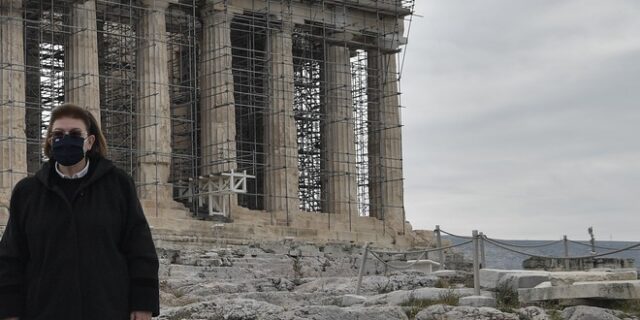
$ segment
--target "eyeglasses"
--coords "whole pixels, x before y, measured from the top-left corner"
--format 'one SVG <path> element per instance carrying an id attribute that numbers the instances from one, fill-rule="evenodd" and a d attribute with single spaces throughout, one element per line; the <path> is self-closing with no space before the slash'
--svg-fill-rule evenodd
<path id="1" fill-rule="evenodd" d="M 64 138 L 65 134 L 71 137 L 77 137 L 84 138 L 84 136 L 85 132 L 79 129 L 73 129 L 67 132 L 63 131 L 65 130 L 61 130 L 55 129 L 57 130 L 52 131 L 50 136 L 54 139 Z"/>

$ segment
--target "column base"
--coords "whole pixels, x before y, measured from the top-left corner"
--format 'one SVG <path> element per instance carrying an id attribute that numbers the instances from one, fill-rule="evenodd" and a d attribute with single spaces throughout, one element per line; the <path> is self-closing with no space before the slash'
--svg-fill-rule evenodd
<path id="1" fill-rule="evenodd" d="M 159 217 L 177 219 L 186 219 L 190 217 L 190 211 L 181 203 L 174 200 L 173 199 L 172 185 L 164 185 L 162 186 L 148 188 L 140 190 L 140 201 L 146 216 L 149 217 Z"/>
<path id="2" fill-rule="evenodd" d="M 0 226 L 3 226 L 7 224 L 9 215 L 9 205 L 10 195 L 3 191 L 0 191 Z"/>

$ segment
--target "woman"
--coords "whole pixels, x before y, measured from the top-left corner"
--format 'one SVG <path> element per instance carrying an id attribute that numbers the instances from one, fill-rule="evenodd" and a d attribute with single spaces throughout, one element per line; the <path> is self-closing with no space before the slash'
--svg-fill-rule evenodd
<path id="1" fill-rule="evenodd" d="M 130 176 L 106 159 L 106 143 L 95 118 L 82 108 L 69 103 L 53 109 L 43 152 L 49 159 L 35 175 L 21 180 L 14 188 L 10 202 L 10 217 L 0 244 L 0 319 L 17 319 L 24 320 L 47 319 L 146 320 L 159 314 L 158 260 L 149 227 L 137 197 L 134 183 Z"/>

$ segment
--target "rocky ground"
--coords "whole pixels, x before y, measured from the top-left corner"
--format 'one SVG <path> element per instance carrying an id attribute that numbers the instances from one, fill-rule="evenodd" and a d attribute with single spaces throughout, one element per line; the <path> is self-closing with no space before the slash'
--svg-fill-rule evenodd
<path id="1" fill-rule="evenodd" d="M 461 297 L 473 295 L 473 290 L 467 287 L 472 281 L 469 273 L 448 271 L 426 274 L 414 271 L 391 272 L 375 260 L 368 261 L 360 295 L 355 295 L 358 269 L 362 259 L 361 248 L 354 245 L 334 244 L 319 246 L 289 242 L 250 246 L 240 246 L 202 250 L 178 248 L 158 250 L 161 257 L 161 298 L 162 310 L 159 319 L 168 320 L 194 319 L 199 320 L 255 320 L 269 319 L 304 320 L 424 319 L 480 319 L 583 320 L 602 319 L 606 320 L 639 319 L 631 314 L 636 309 L 633 303 L 622 306 L 627 312 L 595 307 L 583 306 L 563 308 L 553 305 L 523 307 L 513 303 L 507 295 L 499 293 L 499 309 L 458 306 Z M 404 256 L 387 256 L 388 259 L 403 260 Z M 483 295 L 496 295 L 491 292 L 483 292 Z"/>

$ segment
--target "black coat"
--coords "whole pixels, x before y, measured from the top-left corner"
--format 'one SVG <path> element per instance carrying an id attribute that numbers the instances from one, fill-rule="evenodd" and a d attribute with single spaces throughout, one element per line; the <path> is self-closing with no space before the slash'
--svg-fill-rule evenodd
<path id="1" fill-rule="evenodd" d="M 134 183 L 130 176 L 104 158 L 92 158 L 90 164 L 90 175 L 69 202 L 58 185 L 52 184 L 52 175 L 57 174 L 50 163 L 45 163 L 36 176 L 23 179 L 15 187 L 11 197 L 9 221 L 0 243 L 0 319 L 12 316 L 19 316 L 20 320 L 53 319 L 86 320 L 128 320 L 131 311 L 151 311 L 155 317 L 159 312 L 158 260 L 148 224 L 136 194 Z"/>

